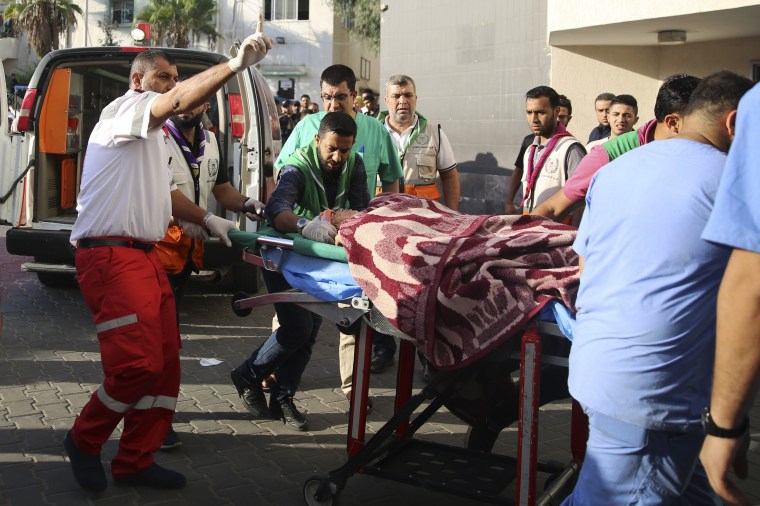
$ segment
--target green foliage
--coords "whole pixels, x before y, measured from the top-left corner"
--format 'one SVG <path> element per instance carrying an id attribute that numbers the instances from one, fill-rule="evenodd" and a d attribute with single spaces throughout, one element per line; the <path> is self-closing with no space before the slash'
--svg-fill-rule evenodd
<path id="1" fill-rule="evenodd" d="M 216 0 L 150 0 L 149 4 L 138 13 L 136 19 L 151 24 L 151 36 L 153 45 L 165 45 L 169 47 L 187 48 L 191 40 L 198 42 L 205 35 L 210 48 L 214 47 L 216 40 L 220 35 L 216 30 L 213 24 L 213 16 L 217 9 Z"/>
<path id="2" fill-rule="evenodd" d="M 380 49 L 380 31 L 381 13 L 380 9 L 381 3 L 379 0 L 328 0 L 329 5 L 333 10 L 334 14 L 341 19 L 352 36 L 366 44 L 368 48 L 377 54 Z"/>
<path id="3" fill-rule="evenodd" d="M 65 34 L 67 29 L 77 26 L 77 15 L 82 16 L 82 8 L 68 0 L 20 0 L 10 4 L 3 10 L 3 16 L 6 20 L 10 19 L 14 20 L 15 29 L 20 33 L 26 33 L 30 49 L 34 51 L 39 58 L 53 50 L 59 49 L 60 37 Z"/>
<path id="4" fill-rule="evenodd" d="M 104 31 L 104 38 L 99 39 L 100 45 L 105 47 L 112 46 L 119 46 L 121 42 L 119 39 L 114 38 L 114 34 L 113 32 L 115 25 L 108 23 L 107 23 L 98 20 L 97 24 L 100 29 Z"/>

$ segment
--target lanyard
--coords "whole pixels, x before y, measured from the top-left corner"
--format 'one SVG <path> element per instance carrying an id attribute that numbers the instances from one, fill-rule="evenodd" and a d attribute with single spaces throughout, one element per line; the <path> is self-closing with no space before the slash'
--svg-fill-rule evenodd
<path id="1" fill-rule="evenodd" d="M 530 146 L 528 161 L 526 186 L 521 204 L 523 208 L 529 196 L 532 198 L 532 192 L 539 174 L 549 156 L 556 145 L 561 138 L 571 136 L 562 123 L 558 123 L 554 134 L 546 145 L 537 163 L 534 164 L 535 153 L 538 145 L 534 144 Z"/>
<path id="2" fill-rule="evenodd" d="M 184 136 L 176 127 L 171 120 L 167 120 L 166 125 L 170 133 L 179 146 L 189 167 L 194 184 L 195 201 L 196 205 L 199 204 L 200 190 L 200 167 L 203 161 L 205 151 L 206 137 L 205 132 L 202 127 L 196 127 L 195 140 L 198 147 L 198 156 L 194 155 Z"/>

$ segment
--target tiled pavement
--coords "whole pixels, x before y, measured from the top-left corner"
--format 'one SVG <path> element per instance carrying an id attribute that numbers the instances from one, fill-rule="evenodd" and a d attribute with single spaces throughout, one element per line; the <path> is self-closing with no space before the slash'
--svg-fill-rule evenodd
<path id="1" fill-rule="evenodd" d="M 51 289 L 40 284 L 34 275 L 20 272 L 19 265 L 24 259 L 8 255 L 5 249 L 5 227 L 0 227 L 0 307 L 5 318 L 0 347 L 0 505 L 75 504 L 120 505 L 132 504 L 225 505 L 304 505 L 302 487 L 308 476 L 326 473 L 344 464 L 348 404 L 338 387 L 337 334 L 333 325 L 324 324 L 296 401 L 310 415 L 310 432 L 298 433 L 286 429 L 281 422 L 252 420 L 229 381 L 229 372 L 268 335 L 273 308 L 260 308 L 247 318 L 238 318 L 230 311 L 230 295 L 208 286 L 196 285 L 181 307 L 182 359 L 182 387 L 174 425 L 184 444 L 176 450 L 158 453 L 158 462 L 186 474 L 189 486 L 180 491 L 157 491 L 110 485 L 101 495 L 88 495 L 76 487 L 61 442 L 72 422 L 102 378 L 93 323 L 77 289 Z M 468 505 L 481 503 L 360 474 L 351 478 L 339 498 L 342 505 Z M 569 402 L 542 407 L 539 452 L 539 459 L 568 463 Z M 376 406 L 368 418 L 368 430 L 374 433 L 391 414 L 394 373 L 372 376 L 371 391 Z M 461 447 L 467 426 L 443 410 L 421 429 L 423 438 Z M 760 450 L 753 448 L 749 478 L 743 488 L 760 500 Z M 516 430 L 507 428 L 501 435 L 494 451 L 514 456 Z M 116 450 L 116 433 L 103 451 L 107 463 Z M 200 358 L 218 358 L 222 364 L 205 368 L 199 364 Z M 753 409 L 754 426 L 760 426 L 760 408 Z"/>

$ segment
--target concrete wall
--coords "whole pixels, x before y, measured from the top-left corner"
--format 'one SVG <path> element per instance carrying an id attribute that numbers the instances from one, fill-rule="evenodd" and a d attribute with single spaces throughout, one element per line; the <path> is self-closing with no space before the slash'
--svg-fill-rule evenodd
<path id="1" fill-rule="evenodd" d="M 594 109 L 595 96 L 603 92 L 634 95 L 639 105 L 639 122 L 636 127 L 653 117 L 654 103 L 660 83 L 659 58 L 659 49 L 655 47 L 613 46 L 581 46 L 565 48 L 552 48 L 551 84 L 560 93 L 569 97 L 573 105 L 573 117 L 568 128 L 576 137 L 585 142 L 591 129 L 598 125 Z"/>
<path id="2" fill-rule="evenodd" d="M 573 29 L 582 27 L 608 25 L 618 23 L 628 23 L 632 21 L 682 16 L 686 14 L 728 10 L 757 5 L 757 0 L 669 0 L 665 2 L 633 2 L 626 0 L 606 0 L 603 4 L 596 0 L 549 0 L 548 31 Z"/>
<path id="3" fill-rule="evenodd" d="M 760 63 L 760 37 L 749 37 L 747 38 L 723 40 L 706 43 L 700 43 L 663 47 L 661 51 L 660 64 L 660 70 L 661 76 L 665 77 L 677 72 L 684 72 L 698 76 L 702 76 L 720 70 L 729 70 L 744 76 L 751 78 L 752 63 Z"/>
<path id="4" fill-rule="evenodd" d="M 463 212 L 483 214 L 503 212 L 507 185 L 522 138 L 529 133 L 524 112 L 526 91 L 535 86 L 549 83 L 550 54 L 546 44 L 546 0 L 482 0 L 466 3 L 450 0 L 387 0 L 388 9 L 382 16 L 381 81 L 393 74 L 404 73 L 411 75 L 417 83 L 418 109 L 432 121 L 441 123 L 452 144 L 461 175 Z"/>
<path id="5" fill-rule="evenodd" d="M 752 63 L 760 61 L 760 37 L 683 44 L 678 46 L 584 46 L 552 48 L 551 83 L 559 92 L 566 94 L 573 102 L 573 117 L 569 130 L 585 141 L 590 130 L 597 124 L 593 108 L 594 99 L 600 92 L 627 93 L 636 97 L 639 104 L 639 126 L 645 121 L 652 119 L 656 94 L 663 79 L 675 73 L 686 73 L 701 77 L 719 70 L 729 70 L 750 78 Z"/>
<path id="6" fill-rule="evenodd" d="M 336 16 L 333 37 L 333 48 L 334 54 L 333 63 L 346 65 L 352 68 L 357 78 L 356 90 L 360 92 L 363 88 L 370 88 L 377 93 L 380 89 L 381 82 L 380 71 L 380 59 L 378 54 L 370 51 L 361 44 L 356 43 L 351 37 L 349 31 L 345 28 L 340 20 Z M 368 62 L 369 70 L 369 74 L 368 78 L 361 78 L 361 62 L 363 58 Z"/>

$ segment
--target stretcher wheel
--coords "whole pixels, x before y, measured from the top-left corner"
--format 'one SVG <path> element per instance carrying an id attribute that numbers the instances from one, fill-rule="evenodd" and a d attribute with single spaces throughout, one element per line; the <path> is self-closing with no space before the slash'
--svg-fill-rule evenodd
<path id="1" fill-rule="evenodd" d="M 245 317 L 249 316 L 252 312 L 252 308 L 244 308 L 242 309 L 237 306 L 237 302 L 241 300 L 249 298 L 249 295 L 245 292 L 240 291 L 234 294 L 232 298 L 232 309 L 235 314 L 240 317 Z"/>
<path id="2" fill-rule="evenodd" d="M 328 477 L 316 475 L 309 478 L 305 483 L 303 488 L 305 501 L 308 506 L 333 506 L 338 504 L 337 499 L 337 488 L 336 484 L 330 481 Z M 323 488 L 322 495 L 327 497 L 319 497 L 320 488 Z"/>

